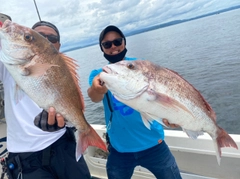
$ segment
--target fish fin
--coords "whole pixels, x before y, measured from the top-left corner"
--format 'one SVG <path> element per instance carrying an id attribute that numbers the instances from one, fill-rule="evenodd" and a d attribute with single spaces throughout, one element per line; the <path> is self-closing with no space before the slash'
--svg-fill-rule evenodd
<path id="1" fill-rule="evenodd" d="M 76 149 L 75 153 L 76 161 L 77 161 L 79 160 L 81 156 L 87 148 L 88 146 L 88 144 L 84 144 L 82 139 L 80 138 L 83 138 L 84 133 L 81 133 L 79 130 L 78 133 L 76 140 Z"/>
<path id="2" fill-rule="evenodd" d="M 200 135 L 202 135 L 205 134 L 201 131 L 195 131 L 184 129 L 183 128 L 184 133 L 185 131 L 186 133 L 189 137 L 193 139 L 198 139 L 196 138 Z"/>
<path id="3" fill-rule="evenodd" d="M 217 140 L 215 139 L 213 139 L 214 149 L 215 147 L 217 161 L 219 166 L 220 166 L 221 158 L 221 150 L 219 145 L 218 144 Z"/>
<path id="4" fill-rule="evenodd" d="M 78 136 L 76 148 L 76 159 L 77 159 L 84 153 L 88 146 L 94 146 L 99 148 L 105 151 L 107 151 L 107 148 L 105 143 L 104 142 L 97 133 L 92 127 L 93 126 L 89 125 L 89 131 L 87 132 L 82 132 L 78 131 Z"/>
<path id="5" fill-rule="evenodd" d="M 41 76 L 45 74 L 47 70 L 53 66 L 59 67 L 58 66 L 58 65 L 47 63 L 40 62 L 39 57 L 40 59 L 40 57 L 36 55 L 30 62 L 23 66 L 20 67 L 22 68 L 18 68 L 22 71 L 20 71 L 21 75 L 26 76 L 32 76 L 37 77 Z"/>
<path id="6" fill-rule="evenodd" d="M 150 128 L 150 125 L 154 119 L 156 121 L 165 127 L 169 128 L 167 127 L 169 126 L 167 126 L 163 123 L 162 119 L 159 119 L 159 118 L 148 113 L 140 113 L 144 124 L 150 131 L 151 126 Z"/>
<path id="7" fill-rule="evenodd" d="M 173 109 L 175 111 L 179 111 L 180 109 L 187 112 L 190 115 L 194 118 L 195 118 L 191 111 L 183 104 L 173 98 L 172 98 L 165 94 L 161 93 L 155 92 L 156 98 L 157 99 L 155 99 L 157 103 L 160 103 L 163 108 L 165 107 L 167 109 L 169 107 Z M 150 92 L 153 93 L 153 92 L 154 91 Z"/>
<path id="8" fill-rule="evenodd" d="M 84 99 L 79 85 L 80 81 L 79 76 L 77 72 L 77 68 L 79 67 L 76 60 L 73 59 L 61 53 L 60 52 L 60 56 L 65 59 L 64 60 L 64 61 L 69 69 L 70 72 L 78 89 L 78 91 L 80 95 L 80 99 L 82 107 L 83 112 L 85 108 Z"/>
<path id="9" fill-rule="evenodd" d="M 22 99 L 24 95 L 24 91 L 16 84 L 15 86 L 14 93 L 14 101 L 16 105 L 17 103 L 18 105 L 19 101 L 21 101 L 21 99 Z"/>
<path id="10" fill-rule="evenodd" d="M 157 97 L 157 93 L 154 91 L 156 90 L 150 89 L 148 87 L 147 91 L 148 95 L 147 100 L 150 101 L 155 101 Z"/>
<path id="11" fill-rule="evenodd" d="M 221 153 L 221 148 L 226 147 L 232 147 L 238 149 L 238 147 L 234 140 L 231 137 L 225 130 L 219 127 L 217 133 L 218 135 L 216 139 L 213 139 L 214 143 L 214 148 L 215 146 L 217 160 L 219 165 L 220 165 Z"/>
<path id="12" fill-rule="evenodd" d="M 145 113 L 140 113 L 142 118 L 142 120 L 145 126 L 150 130 L 151 130 L 151 129 L 148 117 Z"/>

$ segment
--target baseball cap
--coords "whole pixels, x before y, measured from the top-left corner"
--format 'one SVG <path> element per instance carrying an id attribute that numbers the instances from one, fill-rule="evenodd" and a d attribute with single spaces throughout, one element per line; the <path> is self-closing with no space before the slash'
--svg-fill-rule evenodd
<path id="1" fill-rule="evenodd" d="M 117 27 L 113 25 L 110 25 L 108 26 L 104 29 L 103 29 L 101 33 L 100 32 L 99 41 L 100 49 L 103 51 L 101 44 L 101 43 L 105 36 L 108 32 L 113 31 L 117 32 L 123 39 L 124 37 L 125 46 L 126 44 L 126 40 L 124 35 L 121 30 Z"/>
<path id="2" fill-rule="evenodd" d="M 45 21 L 40 21 L 36 23 L 32 26 L 32 29 L 34 29 L 39 26 L 47 26 L 55 30 L 59 38 L 59 43 L 60 41 L 60 35 L 59 31 L 55 25 L 49 22 Z"/>

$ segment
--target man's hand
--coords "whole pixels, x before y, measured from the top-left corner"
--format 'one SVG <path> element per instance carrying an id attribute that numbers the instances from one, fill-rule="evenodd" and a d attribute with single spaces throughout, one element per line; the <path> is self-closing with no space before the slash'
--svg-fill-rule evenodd
<path id="1" fill-rule="evenodd" d="M 38 127 L 44 131 L 52 132 L 56 131 L 65 127 L 65 122 L 63 116 L 59 115 L 61 114 L 56 114 L 56 112 L 54 108 L 52 107 L 50 107 L 48 112 L 44 110 L 37 116 L 35 117 L 34 124 Z"/>
<path id="2" fill-rule="evenodd" d="M 108 90 L 104 84 L 100 79 L 100 76 L 98 75 L 93 79 L 92 86 L 93 90 L 97 91 L 98 93 L 103 94 L 107 93 Z"/>
<path id="3" fill-rule="evenodd" d="M 163 118 L 165 119 L 162 120 L 164 124 L 168 127 L 173 128 L 179 128 L 180 126 L 176 124 L 170 124 L 167 119 Z"/>
<path id="4" fill-rule="evenodd" d="M 106 94 L 108 90 L 104 84 L 100 79 L 99 75 L 97 76 L 93 79 L 92 85 L 88 90 L 87 89 L 88 95 L 94 103 L 95 102 L 100 102 L 103 98 L 105 94 L 105 92 Z"/>

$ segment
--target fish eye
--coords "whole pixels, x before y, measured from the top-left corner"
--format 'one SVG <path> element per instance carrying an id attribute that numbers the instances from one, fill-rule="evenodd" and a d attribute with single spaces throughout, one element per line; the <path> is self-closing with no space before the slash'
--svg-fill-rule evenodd
<path id="1" fill-rule="evenodd" d="M 130 69 L 134 69 L 134 65 L 132 63 L 128 63 L 130 64 L 127 64 L 127 67 Z"/>
<path id="2" fill-rule="evenodd" d="M 29 42 L 32 41 L 33 37 L 33 36 L 29 34 L 25 34 L 24 37 L 25 40 Z"/>

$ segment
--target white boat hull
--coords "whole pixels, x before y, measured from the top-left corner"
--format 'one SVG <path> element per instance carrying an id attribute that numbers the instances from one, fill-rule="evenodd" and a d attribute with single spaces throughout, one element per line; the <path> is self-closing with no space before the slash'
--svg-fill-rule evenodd
<path id="1" fill-rule="evenodd" d="M 165 130 L 165 140 L 173 154 L 174 155 L 180 169 L 181 173 L 183 179 L 240 179 L 240 151 L 233 148 L 222 148 L 222 154 L 221 164 L 220 167 L 217 163 L 214 149 L 212 140 L 207 133 L 201 136 L 196 140 L 190 139 L 185 133 L 181 131 L 169 130 Z M 94 147 L 88 147 L 88 148 L 84 155 L 86 161 L 92 175 L 93 176 L 103 179 L 107 179 L 106 168 L 106 159 L 96 156 L 98 149 Z M 0 121 L 0 158 L 7 156 L 6 143 L 6 124 L 2 118 Z M 132 179 L 151 179 L 155 178 L 148 170 L 139 166 L 135 168 L 135 170 Z M 104 125 L 92 125 L 93 127 L 102 138 L 104 140 L 106 130 Z M 240 135 L 231 135 L 231 136 L 240 148 Z"/>
<path id="2" fill-rule="evenodd" d="M 214 179 L 212 178 L 221 179 L 240 179 L 240 151 L 233 148 L 223 148 L 222 153 L 221 166 L 218 165 L 212 140 L 209 135 L 205 133 L 203 136 L 199 136 L 197 140 L 190 139 L 183 131 L 169 130 L 165 130 L 165 140 L 173 154 L 174 155 L 181 172 L 182 178 L 185 179 Z M 106 159 L 102 159 L 94 156 L 97 149 L 93 147 L 89 147 L 87 152 L 85 155 L 85 159 L 93 176 L 96 176 L 100 178 L 107 178 L 105 166 L 106 164 Z M 149 179 L 155 178 L 146 168 L 140 167 L 136 167 L 132 179 Z M 92 125 L 95 130 L 97 131 L 100 136 L 104 136 L 106 130 L 104 125 Z M 231 136 L 240 148 L 240 135 L 231 135 Z"/>

